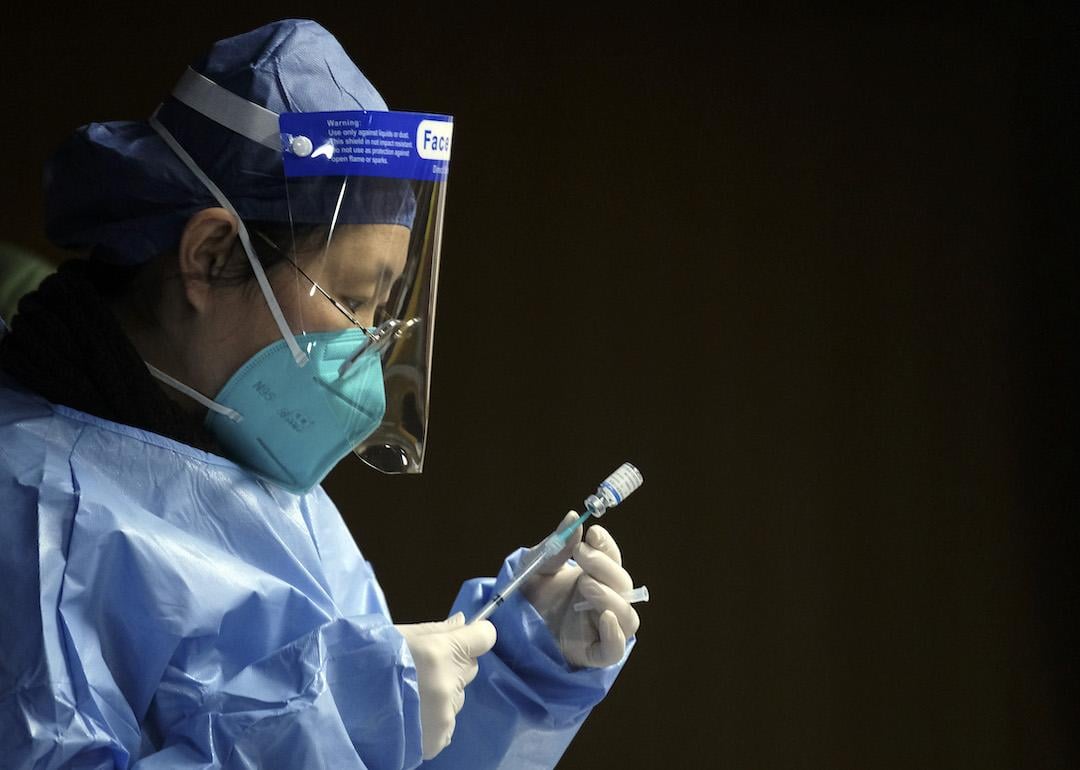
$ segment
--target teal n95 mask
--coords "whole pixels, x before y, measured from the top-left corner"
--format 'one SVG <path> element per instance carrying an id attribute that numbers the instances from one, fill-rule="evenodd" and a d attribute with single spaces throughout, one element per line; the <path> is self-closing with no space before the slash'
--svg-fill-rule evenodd
<path id="1" fill-rule="evenodd" d="M 241 366 L 212 400 L 146 363 L 154 376 L 207 406 L 206 426 L 230 458 L 283 488 L 302 493 L 320 482 L 344 456 L 353 451 L 370 466 L 387 473 L 421 473 L 427 428 L 435 302 L 452 124 L 450 117 L 423 113 L 371 111 L 274 114 L 223 89 L 190 69 L 172 94 L 174 102 L 257 143 L 280 158 L 281 182 L 267 181 L 267 189 L 282 192 L 241 217 L 222 191 L 232 174 L 246 174 L 212 158 L 198 164 L 169 126 L 172 102 L 161 105 L 149 123 L 221 205 L 238 218 L 239 239 L 281 336 Z M 276 262 L 273 288 L 258 255 Z M 189 145 L 197 140 L 197 131 L 184 139 Z"/>
<path id="2" fill-rule="evenodd" d="M 287 345 L 279 339 L 255 355 L 231 377 L 214 401 L 244 416 L 240 422 L 211 409 L 206 424 L 227 453 L 239 462 L 292 491 L 303 492 L 317 484 L 335 464 L 378 428 L 386 411 L 381 360 L 377 353 L 362 355 L 342 374 L 342 368 L 366 337 L 358 328 L 341 331 L 301 335 L 297 340 L 310 357 L 307 366 L 298 367 Z"/>

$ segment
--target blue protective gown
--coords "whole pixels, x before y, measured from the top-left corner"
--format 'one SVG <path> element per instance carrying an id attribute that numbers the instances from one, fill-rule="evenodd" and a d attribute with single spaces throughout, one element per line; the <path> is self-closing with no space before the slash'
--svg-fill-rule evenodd
<path id="1" fill-rule="evenodd" d="M 422 763 L 416 671 L 403 637 L 393 628 L 383 593 L 335 507 L 320 487 L 301 497 L 277 490 L 222 458 L 157 435 L 58 406 L 0 380 L 0 698 L 0 763 L 7 767 L 60 768 L 410 768 Z M 515 595 L 493 618 L 499 638 L 467 692 L 451 745 L 424 767 L 552 768 L 587 715 L 611 685 L 623 663 L 605 669 L 575 670 L 567 665 L 542 620 L 527 601 Z M 510 574 L 521 551 L 508 558 L 498 578 L 467 581 L 451 610 L 473 613 Z"/>

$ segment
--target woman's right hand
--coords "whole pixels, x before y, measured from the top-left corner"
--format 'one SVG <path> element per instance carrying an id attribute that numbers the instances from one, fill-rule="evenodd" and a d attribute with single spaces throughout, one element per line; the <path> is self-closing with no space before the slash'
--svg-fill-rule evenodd
<path id="1" fill-rule="evenodd" d="M 464 705 L 464 689 L 476 676 L 478 668 L 477 658 L 491 649 L 497 640 L 494 626 L 486 619 L 466 626 L 463 613 L 458 613 L 444 621 L 394 626 L 405 638 L 416 667 L 420 696 L 423 755 L 425 760 L 431 759 L 450 743 L 458 713 Z"/>

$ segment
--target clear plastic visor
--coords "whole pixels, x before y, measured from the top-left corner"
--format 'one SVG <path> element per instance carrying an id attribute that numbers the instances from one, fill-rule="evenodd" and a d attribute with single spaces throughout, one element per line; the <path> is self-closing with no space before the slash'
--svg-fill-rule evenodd
<path id="1" fill-rule="evenodd" d="M 286 270 L 273 270 L 272 282 L 277 300 L 301 350 L 325 369 L 336 368 L 337 377 L 372 376 L 373 358 L 378 357 L 386 406 L 382 421 L 353 451 L 370 466 L 387 473 L 417 473 L 422 470 L 427 422 L 441 219 L 445 188 L 442 182 L 348 176 L 287 178 L 291 223 L 247 222 L 251 243 L 265 261 L 282 263 Z M 334 351 L 319 350 L 319 345 L 333 344 Z M 357 334 L 325 335 L 353 329 Z"/>

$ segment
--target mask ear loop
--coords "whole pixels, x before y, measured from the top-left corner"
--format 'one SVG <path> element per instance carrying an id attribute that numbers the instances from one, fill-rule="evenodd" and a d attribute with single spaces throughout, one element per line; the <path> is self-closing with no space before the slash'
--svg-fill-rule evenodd
<path id="1" fill-rule="evenodd" d="M 246 226 L 229 200 L 189 155 L 157 118 L 160 105 L 150 118 L 149 123 L 174 153 L 211 193 L 218 203 L 235 217 L 238 223 L 238 235 L 271 313 L 285 342 L 289 348 L 298 366 L 303 367 L 308 363 L 309 359 L 307 355 L 299 346 L 286 321 L 269 283 L 261 264 L 255 255 Z"/>
<path id="2" fill-rule="evenodd" d="M 218 403 L 210 399 L 148 363 L 144 362 L 151 375 L 156 378 L 188 396 L 203 406 L 210 410 L 223 415 L 233 422 L 240 422 L 244 419 L 241 414 L 235 410 Z"/>

